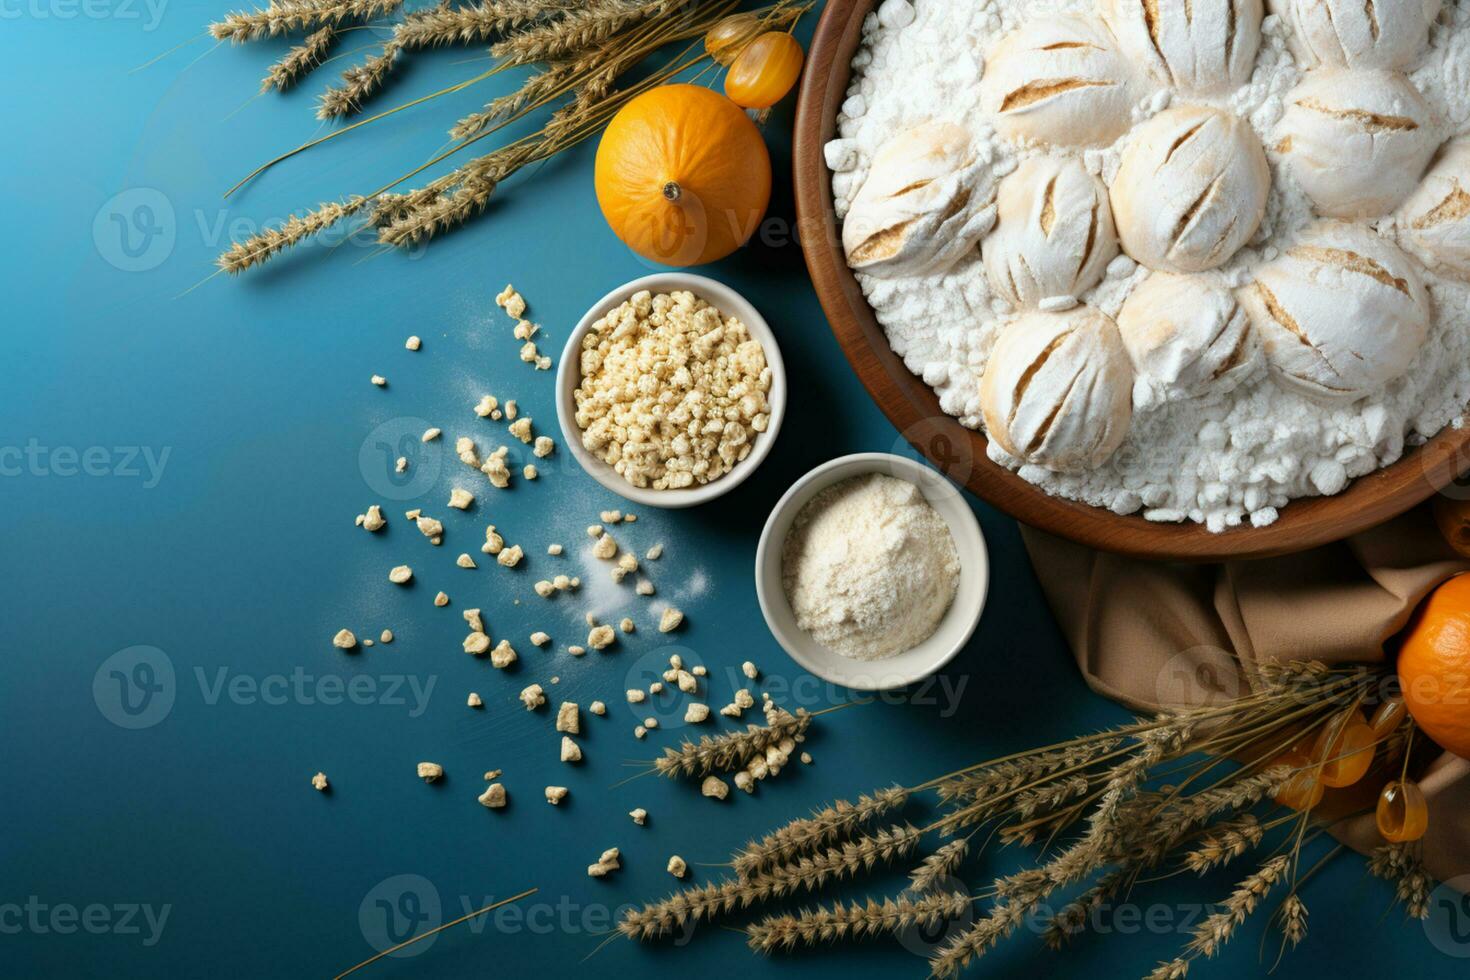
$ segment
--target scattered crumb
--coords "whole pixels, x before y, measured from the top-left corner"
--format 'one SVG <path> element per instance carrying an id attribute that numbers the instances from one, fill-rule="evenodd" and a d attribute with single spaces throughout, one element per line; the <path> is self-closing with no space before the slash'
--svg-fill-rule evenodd
<path id="1" fill-rule="evenodd" d="M 604 702 L 599 700 L 591 702 L 589 706 L 589 711 L 595 715 L 602 716 L 606 714 L 606 706 Z"/>
<path id="2" fill-rule="evenodd" d="M 400 456 L 395 460 L 395 472 L 401 474 L 407 471 L 409 465 L 406 457 Z"/>
<path id="3" fill-rule="evenodd" d="M 677 672 L 675 680 L 680 691 L 687 694 L 692 694 L 698 692 L 698 682 L 694 675 L 681 669 Z"/>
<path id="4" fill-rule="evenodd" d="M 504 548 L 504 542 L 502 536 L 497 533 L 494 525 L 487 526 L 485 534 L 486 540 L 481 549 L 483 553 L 494 555 L 498 555 Z"/>
<path id="5" fill-rule="evenodd" d="M 478 708 L 483 707 L 483 700 L 479 694 L 475 692 L 470 692 L 467 698 L 467 706 L 473 708 Z"/>
<path id="6" fill-rule="evenodd" d="M 320 792 L 326 792 L 329 788 L 329 780 L 323 772 L 317 772 L 311 779 L 311 785 Z"/>
<path id="7" fill-rule="evenodd" d="M 573 763 L 582 761 L 582 752 L 579 746 L 567 735 L 563 735 L 561 743 L 560 756 L 560 761 L 567 763 Z"/>
<path id="8" fill-rule="evenodd" d="M 379 641 L 384 644 L 392 643 L 395 637 L 392 631 L 388 629 L 384 629 L 380 635 Z"/>
<path id="9" fill-rule="evenodd" d="M 654 561 L 660 559 L 663 553 L 664 547 L 662 543 L 658 543 L 648 549 L 645 556 L 647 560 Z"/>
<path id="10" fill-rule="evenodd" d="M 580 656 L 586 653 L 585 647 L 578 645 L 572 645 L 568 647 L 568 654 L 575 656 Z"/>
<path id="11" fill-rule="evenodd" d="M 651 716 L 644 719 L 643 724 L 645 728 L 652 730 L 659 727 L 659 721 L 654 717 Z"/>
<path id="12" fill-rule="evenodd" d="M 555 448 L 555 441 L 551 438 L 545 435 L 534 438 L 533 454 L 539 458 L 544 458 L 550 456 Z"/>
<path id="13" fill-rule="evenodd" d="M 370 638 L 365 638 L 360 641 L 364 647 L 372 647 L 374 644 L 374 640 Z"/>
<path id="14" fill-rule="evenodd" d="M 500 413 L 498 407 L 498 400 L 493 396 L 485 393 L 480 399 L 474 407 L 474 411 L 477 416 L 483 418 L 500 418 Z"/>
<path id="15" fill-rule="evenodd" d="M 670 606 L 662 612 L 657 630 L 661 633 L 668 633 L 678 628 L 684 620 L 684 614 L 677 608 Z"/>
<path id="16" fill-rule="evenodd" d="M 688 870 L 686 861 L 678 855 L 674 855 L 669 858 L 666 867 L 666 871 L 677 878 L 684 878 Z"/>
<path id="17" fill-rule="evenodd" d="M 518 659 L 517 654 L 511 646 L 508 640 L 502 639 L 490 653 L 492 666 L 497 669 L 504 669 L 508 667 Z"/>
<path id="18" fill-rule="evenodd" d="M 510 474 L 506 460 L 508 449 L 503 446 L 496 449 L 484 462 L 480 467 L 481 472 L 485 474 L 494 487 L 503 489 L 509 486 Z"/>
<path id="19" fill-rule="evenodd" d="M 754 699 L 748 689 L 742 688 L 735 692 L 734 702 L 736 706 L 743 710 L 753 707 L 755 703 Z"/>
<path id="20" fill-rule="evenodd" d="M 555 585 L 550 580 L 540 580 L 534 584 L 533 589 L 538 595 L 544 598 L 550 598 L 556 591 Z"/>
<path id="21" fill-rule="evenodd" d="M 459 437 L 455 444 L 455 450 L 458 457 L 466 465 L 476 468 L 480 467 L 480 460 L 473 441 L 468 437 Z"/>
<path id="22" fill-rule="evenodd" d="M 701 785 L 701 792 L 703 796 L 721 800 L 725 799 L 729 792 L 729 786 L 720 777 L 712 775 L 705 778 Z"/>
<path id="23" fill-rule="evenodd" d="M 477 633 L 483 633 L 485 632 L 480 608 L 463 610 L 462 616 L 471 630 Z"/>
<path id="24" fill-rule="evenodd" d="M 518 406 L 515 399 L 508 399 L 504 406 L 504 417 L 508 420 L 512 420 L 516 419 L 518 412 Z"/>
<path id="25" fill-rule="evenodd" d="M 634 633 L 636 628 L 634 621 L 629 617 L 624 617 L 619 624 L 619 628 L 623 633 L 628 634 Z"/>
<path id="26" fill-rule="evenodd" d="M 531 684 L 520 692 L 519 698 L 528 711 L 533 711 L 547 703 L 544 692 L 540 684 Z"/>
<path id="27" fill-rule="evenodd" d="M 630 551 L 619 556 L 618 561 L 618 568 L 626 573 L 638 570 L 638 562 L 636 556 Z"/>
<path id="28" fill-rule="evenodd" d="M 539 329 L 538 325 L 526 320 L 522 319 L 518 321 L 513 329 L 513 335 L 515 339 L 523 341 L 531 340 Z"/>
<path id="29" fill-rule="evenodd" d="M 421 339 L 417 335 L 407 337 L 405 344 L 405 349 L 412 351 L 416 351 L 420 350 L 422 343 Z"/>
<path id="30" fill-rule="evenodd" d="M 677 653 L 674 653 L 670 655 L 668 662 L 671 669 L 677 670 L 683 668 L 683 659 L 681 655 Z"/>
<path id="31" fill-rule="evenodd" d="M 664 689 L 664 683 L 656 681 L 649 685 L 648 690 L 650 694 L 657 695 L 662 693 Z"/>
<path id="32" fill-rule="evenodd" d="M 594 557 L 605 560 L 611 560 L 617 553 L 617 543 L 610 535 L 603 533 L 594 544 L 592 551 Z"/>
<path id="33" fill-rule="evenodd" d="M 450 600 L 446 593 L 440 590 L 436 595 L 433 601 L 436 607 L 443 607 L 448 605 Z"/>
<path id="34" fill-rule="evenodd" d="M 588 611 L 584 616 L 584 620 L 589 627 L 595 627 L 598 625 L 598 621 L 595 615 Z"/>
<path id="35" fill-rule="evenodd" d="M 495 298 L 496 304 L 504 309 L 508 315 L 514 319 L 520 319 L 526 310 L 526 304 L 523 298 L 514 288 L 512 284 L 508 284 Z"/>
<path id="36" fill-rule="evenodd" d="M 592 628 L 588 635 L 586 645 L 590 648 L 596 650 L 603 650 L 616 642 L 616 635 L 612 627 L 607 625 L 600 625 Z"/>
<path id="37" fill-rule="evenodd" d="M 799 757 L 800 761 L 804 764 L 811 764 L 813 760 L 810 753 L 803 751 Z"/>
<path id="38" fill-rule="evenodd" d="M 697 665 L 693 667 L 691 672 L 697 677 L 705 677 L 708 673 L 707 667 L 703 665 Z"/>
<path id="39" fill-rule="evenodd" d="M 489 650 L 490 644 L 490 637 L 482 632 L 471 632 L 462 642 L 464 652 L 476 656 L 481 656 Z"/>
<path id="40" fill-rule="evenodd" d="M 755 779 L 749 771 L 742 770 L 734 774 L 733 779 L 735 786 L 748 794 L 753 794 L 755 787 Z"/>
<path id="41" fill-rule="evenodd" d="M 568 796 L 568 790 L 566 787 L 554 786 L 547 786 L 545 789 L 545 795 L 547 802 L 553 805 L 557 805 Z"/>
<path id="42" fill-rule="evenodd" d="M 527 463 L 523 468 L 523 477 L 527 480 L 536 480 L 539 474 L 535 465 Z"/>
<path id="43" fill-rule="evenodd" d="M 520 561 L 524 554 L 523 550 L 520 545 L 514 545 L 510 547 L 502 550 L 497 556 L 497 562 L 504 567 L 515 567 Z"/>
<path id="44" fill-rule="evenodd" d="M 451 490 L 450 498 L 447 506 L 466 511 L 473 503 L 475 499 L 474 494 L 461 488 L 456 487 Z"/>
<path id="45" fill-rule="evenodd" d="M 710 709 L 708 705 L 696 702 L 688 705 L 684 718 L 684 722 L 695 724 L 701 723 L 707 720 L 710 714 Z"/>
<path id="46" fill-rule="evenodd" d="M 536 631 L 531 634 L 529 639 L 534 646 L 541 647 L 546 645 L 551 639 L 549 635 L 543 631 Z"/>
<path id="47" fill-rule="evenodd" d="M 573 702 L 562 702 L 558 709 L 555 724 L 555 730 L 561 733 L 580 734 L 580 725 L 579 706 Z"/>
<path id="48" fill-rule="evenodd" d="M 373 375 L 371 378 L 371 383 L 376 386 L 381 387 L 386 386 L 387 382 L 385 377 L 378 375 Z"/>
<path id="49" fill-rule="evenodd" d="M 431 442 L 440 438 L 442 434 L 442 430 L 437 427 L 430 427 L 421 435 L 421 441 L 425 443 Z"/>
<path id="50" fill-rule="evenodd" d="M 510 434 L 526 444 L 530 444 L 533 440 L 532 427 L 532 419 L 528 416 L 514 420 L 507 428 Z"/>
<path id="51" fill-rule="evenodd" d="M 360 526 L 371 532 L 376 532 L 386 525 L 386 520 L 383 516 L 380 505 L 374 504 L 368 507 L 365 514 L 361 515 L 359 519 Z"/>
<path id="52" fill-rule="evenodd" d="M 623 515 L 618 509 L 602 511 L 599 516 L 601 521 L 605 524 L 615 524 L 621 522 Z"/>
<path id="53" fill-rule="evenodd" d="M 498 779 L 502 774 L 502 770 L 498 769 L 486 771 L 483 777 L 485 781 L 492 781 Z"/>
<path id="54" fill-rule="evenodd" d="M 561 555 L 563 551 L 563 546 L 557 543 L 548 544 L 547 552 L 549 555 L 556 556 Z"/>
<path id="55" fill-rule="evenodd" d="M 647 730 L 641 725 L 637 725 L 634 729 L 635 738 L 641 739 L 645 737 Z"/>
<path id="56" fill-rule="evenodd" d="M 643 826 L 646 824 L 648 814 L 646 809 L 640 807 L 633 810 L 629 811 L 629 815 L 636 825 Z"/>
<path id="57" fill-rule="evenodd" d="M 749 679 L 754 680 L 759 677 L 759 671 L 752 661 L 744 661 L 741 666 L 743 674 Z"/>
<path id="58" fill-rule="evenodd" d="M 478 567 L 472 557 L 466 553 L 461 553 L 456 560 L 458 567 L 466 569 L 474 569 Z"/>
<path id="59" fill-rule="evenodd" d="M 602 853 L 597 863 L 588 866 L 587 872 L 589 876 L 599 878 L 605 876 L 608 872 L 620 868 L 619 852 L 618 848 L 609 848 Z"/>
<path id="60" fill-rule="evenodd" d="M 604 533 L 604 528 L 598 524 L 594 524 L 587 527 L 586 532 L 588 536 L 595 539 L 601 537 Z"/>
<path id="61" fill-rule="evenodd" d="M 442 765 L 432 762 L 421 762 L 417 764 L 417 773 L 418 777 L 429 783 L 434 782 L 443 777 L 444 771 Z"/>
<path id="62" fill-rule="evenodd" d="M 637 521 L 637 515 L 632 513 L 625 513 L 623 519 L 624 523 L 633 523 Z"/>
<path id="63" fill-rule="evenodd" d="M 491 783 L 478 798 L 479 802 L 487 808 L 502 808 L 506 806 L 507 800 L 507 794 L 503 785 L 499 783 Z"/>
<path id="64" fill-rule="evenodd" d="M 347 650 L 353 649 L 357 644 L 357 640 L 354 633 L 344 628 L 340 630 L 333 638 L 332 642 L 334 646 L 340 649 Z"/>
<path id="65" fill-rule="evenodd" d="M 651 596 L 656 592 L 653 583 L 647 579 L 640 578 L 637 583 L 635 589 L 635 593 L 644 596 Z"/>
<path id="66" fill-rule="evenodd" d="M 418 529 L 424 537 L 432 539 L 441 537 L 443 533 L 443 526 L 441 522 L 434 518 L 426 516 L 418 516 L 415 522 Z"/>
<path id="67" fill-rule="evenodd" d="M 629 703 L 641 703 L 646 699 L 646 695 L 644 691 L 640 689 L 635 688 L 626 690 L 626 698 Z"/>

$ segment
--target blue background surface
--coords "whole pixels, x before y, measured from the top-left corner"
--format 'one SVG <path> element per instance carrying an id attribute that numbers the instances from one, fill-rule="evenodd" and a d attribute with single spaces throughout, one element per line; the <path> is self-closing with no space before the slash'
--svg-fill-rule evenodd
<path id="1" fill-rule="evenodd" d="M 384 444 L 433 424 L 489 439 L 496 430 L 469 412 L 481 392 L 510 397 L 555 437 L 551 376 L 523 365 L 493 295 L 509 280 L 525 294 L 554 354 L 585 307 L 611 287 L 649 271 L 607 231 L 592 196 L 590 144 L 512 183 L 486 217 L 415 255 L 385 254 L 355 241 L 308 246 L 239 281 L 204 280 L 227 242 L 301 206 L 376 187 L 442 147 L 448 123 L 511 83 L 486 84 L 294 159 L 226 202 L 221 191 L 266 157 L 320 132 L 311 105 L 329 70 L 289 96 L 250 97 L 283 43 L 217 49 L 198 32 L 224 9 L 215 3 L 27 0 L 5 6 L 0 58 L 6 72 L 4 350 L 0 357 L 0 447 L 32 449 L 0 479 L 0 664 L 5 789 L 0 794 L 0 903 L 169 907 L 161 936 L 57 930 L 0 918 L 0 972 L 8 976 L 329 976 L 369 955 L 385 921 L 377 901 L 446 918 L 531 886 L 541 891 L 519 911 L 450 931 L 363 976 L 693 975 L 923 977 L 924 960 L 888 941 L 760 961 L 731 930 L 704 928 L 686 950 L 614 941 L 586 962 L 620 906 L 665 894 L 667 855 L 685 855 L 699 883 L 744 839 L 823 802 L 1120 722 L 1125 712 L 1086 691 L 1041 598 L 1013 523 L 977 502 L 995 569 L 989 608 L 971 644 L 935 686 L 821 718 L 807 746 L 816 759 L 721 805 L 651 776 L 613 787 L 678 733 L 676 724 L 639 743 L 621 691 L 669 650 L 648 625 L 610 655 L 536 651 L 523 637 L 546 628 L 559 651 L 585 633 L 581 614 L 639 609 L 585 561 L 583 527 L 620 500 L 593 484 L 561 449 L 536 483 L 483 492 L 469 515 L 443 506 L 459 467 L 446 445 L 419 446 L 408 485 L 391 481 Z M 771 504 L 798 475 L 832 456 L 902 445 L 843 361 L 781 223 L 790 221 L 788 102 L 765 128 L 778 177 L 771 240 L 705 270 L 749 295 L 777 331 L 793 383 L 789 417 L 775 452 L 755 477 L 717 504 L 687 513 L 649 511 L 619 535 L 639 547 L 667 544 L 652 577 L 689 618 L 676 642 L 711 670 L 710 703 L 728 701 L 739 662 L 754 659 L 777 699 L 818 709 L 850 695 L 809 683 L 767 635 L 750 578 L 757 535 Z M 1313 931 L 1275 976 L 1464 976 L 1465 963 L 1437 952 L 1353 856 L 1339 858 L 1306 888 Z M 993 975 L 1134 976 L 1174 954 L 1196 902 L 1223 897 L 1231 878 L 1174 878 L 1134 895 L 1155 926 L 1119 920 L 1058 956 L 1025 935 L 1003 945 L 980 969 Z M 173 671 L 173 704 L 157 725 L 122 728 L 110 656 L 141 644 L 158 680 Z M 584 717 L 584 765 L 561 765 L 549 716 L 524 713 L 515 694 L 534 679 L 556 700 L 607 701 L 608 718 Z M 481 70 L 482 52 L 457 50 L 414 58 L 380 106 L 395 104 Z M 474 606 L 522 652 L 510 677 L 461 652 L 462 609 Z M 526 568 L 458 570 L 453 556 L 477 550 L 487 520 L 527 548 Z M 1195 976 L 1261 975 L 1258 923 Z M 590 587 L 550 604 L 531 594 L 533 580 L 579 564 Z M 392 627 L 398 642 L 344 656 L 329 641 L 342 625 L 365 637 Z M 492 813 L 474 802 L 486 769 L 503 768 L 512 806 Z M 433 550 L 401 516 L 416 505 L 446 520 L 445 547 Z M 971 867 L 976 884 L 1013 867 L 1023 855 L 994 849 Z M 622 848 L 624 870 L 595 882 L 583 870 L 607 846 Z M 383 503 L 390 528 L 370 536 L 351 520 L 371 502 Z M 367 703 L 322 703 L 341 680 L 358 683 Z M 419 572 L 413 589 L 390 587 L 386 569 L 405 561 Z M 444 764 L 448 778 L 426 787 L 412 771 L 425 758 Z M 569 803 L 552 810 L 540 798 L 548 782 L 571 787 Z M 321 768 L 335 789 L 322 796 L 307 781 Z M 847 894 L 898 890 L 884 877 Z M 637 805 L 652 815 L 641 829 L 624 814 Z M 91 474 L 69 474 L 91 446 Z M 482 712 L 464 707 L 470 689 L 485 696 Z M 425 338 L 419 354 L 402 349 L 409 333 Z M 569 545 L 561 560 L 544 554 L 551 540 Z M 156 66 L 132 69 L 191 38 Z M 420 705 L 404 679 L 430 692 Z"/>

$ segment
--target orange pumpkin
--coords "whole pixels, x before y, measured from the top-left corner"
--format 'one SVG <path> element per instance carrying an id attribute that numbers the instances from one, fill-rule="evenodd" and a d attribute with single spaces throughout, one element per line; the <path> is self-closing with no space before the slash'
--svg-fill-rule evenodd
<path id="1" fill-rule="evenodd" d="M 684 83 L 656 87 L 630 101 L 617 114 L 604 131 L 595 160 L 595 186 L 599 205 L 614 234 L 641 256 L 666 265 L 683 266 L 707 263 L 726 256 L 748 240 L 764 216 L 771 190 L 771 165 L 765 145 L 756 125 L 730 100 L 706 88 Z"/>
<path id="2" fill-rule="evenodd" d="M 1441 747 L 1470 760 L 1470 573 L 1458 575 L 1443 583 L 1423 601 L 1406 629 L 1398 657 L 1397 669 L 1405 703 L 1416 724 Z"/>

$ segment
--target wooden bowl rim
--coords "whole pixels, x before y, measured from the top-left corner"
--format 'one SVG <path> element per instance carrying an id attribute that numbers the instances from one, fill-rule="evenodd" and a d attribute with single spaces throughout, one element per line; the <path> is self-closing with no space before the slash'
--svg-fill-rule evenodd
<path id="1" fill-rule="evenodd" d="M 862 21 L 876 0 L 828 0 L 814 33 L 798 97 L 793 144 L 794 187 L 800 242 L 818 298 L 844 353 L 872 398 L 904 437 L 946 475 L 1022 523 L 1087 546 L 1132 557 L 1192 561 L 1258 558 L 1295 552 L 1336 541 L 1400 515 L 1454 481 L 1457 473 L 1470 470 L 1470 428 L 1447 428 L 1394 463 L 1358 479 L 1336 496 L 1299 498 L 1285 506 L 1276 522 L 1264 528 L 1242 527 L 1213 534 L 1202 525 L 1156 523 L 1050 495 L 987 458 L 985 437 L 943 412 L 932 389 L 910 371 L 890 346 L 843 255 L 823 147 L 833 136 L 838 108 L 846 97 L 851 59 L 860 42 Z"/>

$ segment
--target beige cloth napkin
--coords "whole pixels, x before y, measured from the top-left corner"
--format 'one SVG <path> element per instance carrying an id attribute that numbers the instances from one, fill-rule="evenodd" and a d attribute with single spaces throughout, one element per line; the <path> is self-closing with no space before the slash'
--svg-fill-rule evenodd
<path id="1" fill-rule="evenodd" d="M 1246 692 L 1246 673 L 1239 668 L 1262 659 L 1317 659 L 1330 663 L 1383 661 L 1384 643 L 1400 630 L 1424 595 L 1451 575 L 1470 569 L 1470 561 L 1457 558 L 1441 538 L 1426 507 L 1345 541 L 1292 556 L 1209 565 L 1188 565 L 1135 560 L 1094 550 L 1023 527 L 1023 536 L 1044 591 L 1090 687 L 1135 709 L 1223 700 Z M 1441 882 L 1470 873 L 1470 762 L 1445 752 L 1419 780 L 1431 806 L 1430 827 L 1424 843 L 1425 866 Z M 1371 813 L 1342 821 L 1333 831 L 1340 839 L 1365 853 L 1381 843 Z"/>

